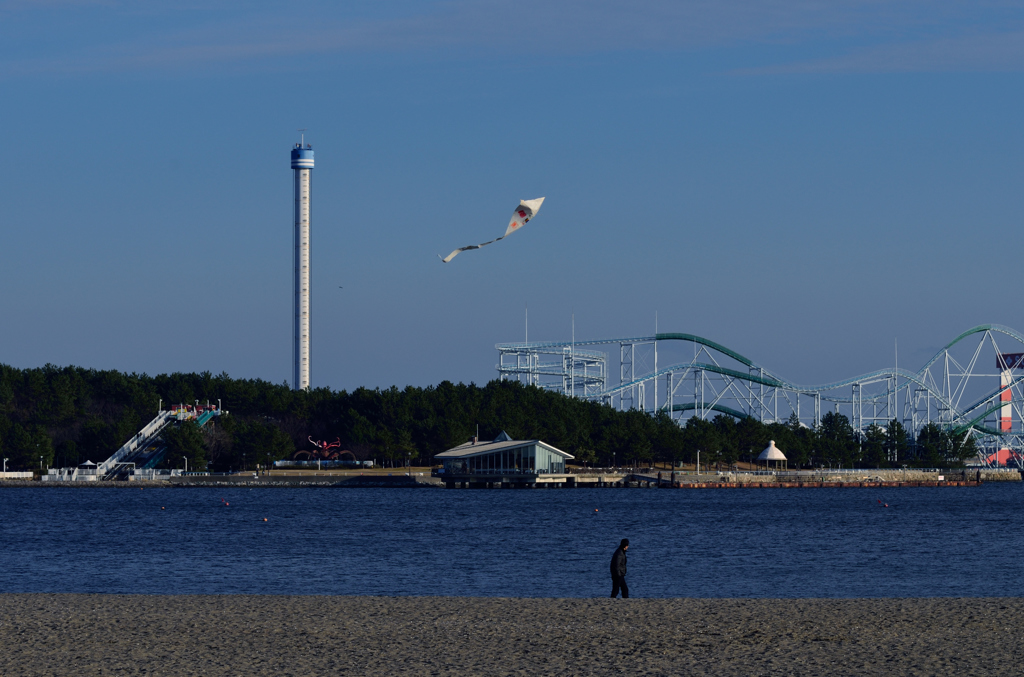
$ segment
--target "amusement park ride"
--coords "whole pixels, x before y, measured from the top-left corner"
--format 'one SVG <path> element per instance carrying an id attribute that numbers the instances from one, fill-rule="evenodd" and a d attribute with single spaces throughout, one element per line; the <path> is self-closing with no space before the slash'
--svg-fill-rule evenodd
<path id="1" fill-rule="evenodd" d="M 345 460 L 356 461 L 355 455 L 351 451 L 345 450 L 340 450 L 341 443 L 338 437 L 334 443 L 329 443 L 325 441 L 317 441 L 310 437 L 309 441 L 314 445 L 314 450 L 302 450 L 297 452 L 293 455 L 292 460 L 301 461 L 334 461 Z"/>
<path id="2" fill-rule="evenodd" d="M 764 423 L 785 422 L 794 413 L 803 425 L 818 426 L 825 408 L 847 415 L 854 428 L 863 432 L 874 423 L 882 427 L 895 418 L 915 436 L 929 423 L 972 436 L 988 464 L 1024 467 L 1024 334 L 1002 325 L 988 324 L 969 329 L 948 343 L 917 371 L 892 367 L 821 385 L 802 385 L 790 382 L 735 351 L 698 335 L 675 333 L 609 339 L 497 344 L 499 378 L 516 380 L 584 399 L 603 402 L 623 410 L 664 411 L 682 424 L 690 417 L 710 418 L 720 412 L 738 418 L 753 417 Z M 693 359 L 658 365 L 658 347 L 680 342 L 693 344 Z M 609 383 L 606 353 L 593 350 L 593 346 L 618 345 L 619 369 L 617 383 Z"/>

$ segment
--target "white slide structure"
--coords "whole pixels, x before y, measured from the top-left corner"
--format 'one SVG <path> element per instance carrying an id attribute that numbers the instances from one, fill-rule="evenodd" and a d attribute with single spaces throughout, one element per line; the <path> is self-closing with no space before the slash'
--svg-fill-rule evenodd
<path id="1" fill-rule="evenodd" d="M 163 430 L 170 422 L 177 419 L 177 412 L 173 410 L 164 410 L 111 456 L 97 466 L 98 474 L 106 480 L 108 475 L 112 476 L 117 474 L 120 470 L 119 465 L 125 462 L 138 451 L 147 447 Z"/>

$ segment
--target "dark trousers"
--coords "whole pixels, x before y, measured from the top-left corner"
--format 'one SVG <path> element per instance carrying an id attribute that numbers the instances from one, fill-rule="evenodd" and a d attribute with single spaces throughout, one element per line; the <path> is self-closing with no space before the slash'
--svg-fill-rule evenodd
<path id="1" fill-rule="evenodd" d="M 616 598 L 621 588 L 622 597 L 623 599 L 629 598 L 629 590 L 625 578 L 621 576 L 612 576 L 613 584 L 611 598 Z"/>

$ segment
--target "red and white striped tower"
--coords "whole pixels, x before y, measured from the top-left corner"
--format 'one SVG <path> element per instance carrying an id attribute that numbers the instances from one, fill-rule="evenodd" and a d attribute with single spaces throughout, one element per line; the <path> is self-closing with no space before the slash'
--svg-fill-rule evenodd
<path id="1" fill-rule="evenodd" d="M 1012 408 L 1011 404 L 1012 396 L 1010 385 L 1013 379 L 1012 370 L 1020 365 L 1021 359 L 1024 355 L 1018 354 L 998 354 L 997 367 L 1000 371 L 1000 400 L 1003 404 L 999 411 L 998 420 L 998 429 L 1002 432 L 1009 432 L 1012 428 Z M 1009 448 L 1000 448 L 995 459 L 997 465 L 1006 465 L 1009 459 L 1010 453 Z"/>
<path id="2" fill-rule="evenodd" d="M 1012 372 L 1009 368 L 1005 368 L 1001 371 L 1000 378 L 1000 387 L 1005 388 L 1000 395 L 1000 399 L 1004 404 L 1000 410 L 999 421 L 999 429 L 1002 431 L 1010 431 L 1012 427 L 1011 391 L 1008 387 L 1012 380 Z"/>

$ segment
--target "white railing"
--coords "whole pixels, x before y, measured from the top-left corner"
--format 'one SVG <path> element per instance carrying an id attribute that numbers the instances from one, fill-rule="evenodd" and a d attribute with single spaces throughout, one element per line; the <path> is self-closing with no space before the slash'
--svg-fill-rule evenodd
<path id="1" fill-rule="evenodd" d="M 149 444 L 152 438 L 158 434 L 177 415 L 173 411 L 163 411 L 127 442 L 109 458 L 98 465 L 96 469 L 104 475 L 125 458 Z"/>
<path id="2" fill-rule="evenodd" d="M 47 474 L 41 476 L 40 480 L 45 482 L 66 481 L 96 481 L 100 479 L 100 474 L 98 470 L 91 468 L 66 468 L 54 469 L 50 468 Z"/>
<path id="3" fill-rule="evenodd" d="M 128 478 L 129 481 L 140 480 L 146 480 L 167 479 L 174 476 L 179 476 L 183 473 L 181 469 L 135 469 L 130 471 Z"/>

